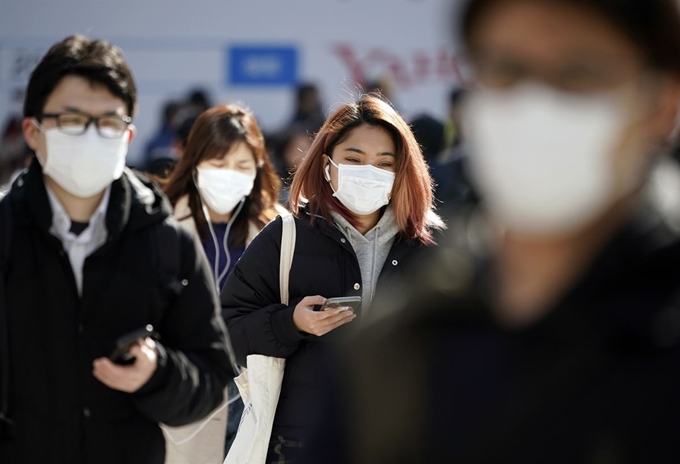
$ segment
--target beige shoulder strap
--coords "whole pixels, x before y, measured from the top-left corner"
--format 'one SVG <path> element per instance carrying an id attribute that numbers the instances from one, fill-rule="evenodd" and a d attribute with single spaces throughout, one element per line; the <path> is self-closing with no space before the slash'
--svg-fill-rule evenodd
<path id="1" fill-rule="evenodd" d="M 282 222 L 282 234 L 280 258 L 280 263 L 279 278 L 281 302 L 287 305 L 289 301 L 289 275 L 293 259 L 296 240 L 296 230 L 294 217 L 291 213 L 281 214 Z"/>

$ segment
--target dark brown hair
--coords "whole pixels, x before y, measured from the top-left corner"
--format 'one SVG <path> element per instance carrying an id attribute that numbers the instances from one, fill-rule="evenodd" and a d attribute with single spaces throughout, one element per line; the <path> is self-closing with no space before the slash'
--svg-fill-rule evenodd
<path id="1" fill-rule="evenodd" d="M 675 73 L 680 73 L 680 13 L 674 0 L 549 0 L 565 2 L 570 5 L 588 9 L 598 14 L 604 19 L 610 22 L 633 42 L 638 47 L 645 57 L 649 65 L 658 69 Z M 516 0 L 469 0 L 463 12 L 462 19 L 462 27 L 463 39 L 469 46 L 471 36 L 481 17 L 490 7 L 502 2 L 518 1 Z"/>
<path id="2" fill-rule="evenodd" d="M 254 221 L 261 229 L 276 216 L 275 206 L 277 201 L 280 182 L 273 169 L 265 148 L 264 138 L 252 113 L 240 105 L 218 105 L 207 110 L 198 117 L 189 134 L 185 151 L 170 177 L 164 184 L 164 190 L 173 206 L 184 196 L 188 196 L 189 205 L 201 239 L 205 240 L 208 233 L 207 223 L 203 213 L 199 194 L 194 179 L 196 168 L 202 161 L 221 157 L 230 151 L 240 142 L 245 143 L 251 151 L 258 166 L 252 192 L 246 199 L 242 210 L 248 214 L 241 214 L 235 219 L 229 243 L 237 246 L 244 245 L 248 234 L 248 221 Z"/>
<path id="3" fill-rule="evenodd" d="M 135 116 L 136 107 L 136 87 L 130 70 L 119 48 L 103 40 L 92 40 L 80 35 L 73 35 L 53 45 L 32 72 L 27 89 L 24 105 L 24 117 L 34 117 L 42 112 L 48 97 L 64 76 L 73 75 L 83 78 L 92 83 L 103 85 L 115 96 L 121 99 L 125 104 L 129 117 Z"/>
<path id="4" fill-rule="evenodd" d="M 433 243 L 432 229 L 444 227 L 442 221 L 434 212 L 432 186 L 432 180 L 419 146 L 409 126 L 392 106 L 376 94 L 365 94 L 355 102 L 344 104 L 329 116 L 319 131 L 307 155 L 295 174 L 290 193 L 290 205 L 296 215 L 299 210 L 303 199 L 307 201 L 312 220 L 317 214 L 332 223 L 331 211 L 338 212 L 352 224 L 357 225 L 357 217 L 335 198 L 328 182 L 324 176 L 324 153 L 330 157 L 335 147 L 349 136 L 352 131 L 362 125 L 376 126 L 385 129 L 393 139 L 397 152 L 395 180 L 391 199 L 402 238 L 409 240 L 415 239 L 427 244 Z"/>

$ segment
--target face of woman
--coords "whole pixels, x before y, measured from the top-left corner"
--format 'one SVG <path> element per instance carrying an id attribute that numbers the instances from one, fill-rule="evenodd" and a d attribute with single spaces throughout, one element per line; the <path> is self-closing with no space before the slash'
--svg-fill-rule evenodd
<path id="1" fill-rule="evenodd" d="M 542 234 L 562 233 L 593 220 L 642 183 L 648 156 L 654 151 L 653 147 L 669 135 L 676 109 L 677 83 L 668 76 L 648 68 L 640 51 L 624 34 L 597 13 L 562 1 L 515 0 L 498 2 L 483 12 L 469 38 L 470 56 L 477 83 L 466 107 L 472 150 L 472 167 L 482 192 L 487 198 L 490 207 L 507 227 Z"/>
<path id="2" fill-rule="evenodd" d="M 231 170 L 254 177 L 257 173 L 257 166 L 254 155 L 249 147 L 242 141 L 236 144 L 231 150 L 220 157 L 204 160 L 199 163 L 198 167 L 208 169 L 220 169 Z"/>
<path id="3" fill-rule="evenodd" d="M 367 125 L 363 125 L 353 129 L 344 141 L 336 145 L 332 153 L 332 162 L 338 165 L 370 165 L 389 172 L 396 172 L 396 147 L 388 131 L 380 127 Z M 325 169 L 329 169 L 330 181 L 334 191 L 338 190 L 338 169 L 326 159 Z"/>

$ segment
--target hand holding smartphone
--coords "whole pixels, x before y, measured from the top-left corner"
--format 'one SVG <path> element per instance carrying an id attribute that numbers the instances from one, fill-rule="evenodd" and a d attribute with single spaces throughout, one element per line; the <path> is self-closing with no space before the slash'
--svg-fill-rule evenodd
<path id="1" fill-rule="evenodd" d="M 129 352 L 133 345 L 142 343 L 147 338 L 152 338 L 157 339 L 158 335 L 151 324 L 149 324 L 144 327 L 128 333 L 120 337 L 116 341 L 116 347 L 109 357 L 112 362 L 125 365 L 134 363 L 135 359 Z"/>

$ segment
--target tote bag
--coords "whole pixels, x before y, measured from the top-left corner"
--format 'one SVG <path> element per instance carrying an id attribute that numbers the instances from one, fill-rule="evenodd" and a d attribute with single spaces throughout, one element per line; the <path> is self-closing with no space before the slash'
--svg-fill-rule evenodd
<path id="1" fill-rule="evenodd" d="M 239 390 L 244 403 L 244 409 L 235 439 L 223 464 L 265 464 L 270 439 L 283 379 L 285 364 L 285 359 L 259 355 L 248 355 L 247 360 L 247 369 L 234 380 Z M 288 304 L 289 276 L 296 240 L 296 232 L 294 218 L 290 213 L 282 216 L 282 234 L 279 279 L 281 303 Z"/>

